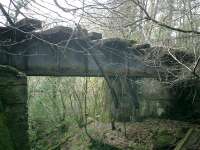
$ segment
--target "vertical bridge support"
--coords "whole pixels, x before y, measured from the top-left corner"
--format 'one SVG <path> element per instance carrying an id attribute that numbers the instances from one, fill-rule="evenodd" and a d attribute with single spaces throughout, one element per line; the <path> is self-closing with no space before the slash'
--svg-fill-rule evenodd
<path id="1" fill-rule="evenodd" d="M 9 150 L 28 150 L 30 149 L 29 145 L 28 136 L 28 115 L 27 110 L 28 112 L 27 103 L 27 80 L 26 76 L 22 73 L 11 67 L 5 66 L 1 66 L 0 64 L 0 149 Z"/>

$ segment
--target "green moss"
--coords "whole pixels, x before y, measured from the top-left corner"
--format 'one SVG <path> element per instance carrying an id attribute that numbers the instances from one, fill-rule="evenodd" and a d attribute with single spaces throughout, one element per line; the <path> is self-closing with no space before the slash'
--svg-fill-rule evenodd
<path id="1" fill-rule="evenodd" d="M 4 76 L 7 75 L 7 77 L 10 76 L 8 77 L 13 76 L 13 77 L 20 76 L 25 76 L 25 74 L 24 74 L 13 67 L 5 65 L 0 65 L 0 76 Z"/>
<path id="2" fill-rule="evenodd" d="M 149 146 L 145 144 L 137 143 L 132 143 L 128 146 L 130 147 L 126 149 L 128 150 L 149 150 Z"/>
<path id="3" fill-rule="evenodd" d="M 0 113 L 0 150 L 14 150 L 13 145 L 11 139 L 9 135 L 9 131 L 5 123 L 5 119 L 6 119 L 4 114 L 2 113 Z"/>
<path id="4" fill-rule="evenodd" d="M 90 146 L 89 147 L 90 150 L 120 150 L 120 149 L 108 144 L 103 143 L 100 141 L 92 141 Z"/>
<path id="5" fill-rule="evenodd" d="M 178 128 L 176 132 L 176 136 L 178 139 L 182 139 L 185 135 L 189 129 L 190 128 L 184 127 L 180 127 L 182 128 Z"/>
<path id="6" fill-rule="evenodd" d="M 157 134 L 156 136 L 155 134 L 154 141 L 154 149 L 159 150 L 164 150 L 171 147 L 176 140 L 176 137 L 171 134 L 166 130 L 159 130 Z"/>

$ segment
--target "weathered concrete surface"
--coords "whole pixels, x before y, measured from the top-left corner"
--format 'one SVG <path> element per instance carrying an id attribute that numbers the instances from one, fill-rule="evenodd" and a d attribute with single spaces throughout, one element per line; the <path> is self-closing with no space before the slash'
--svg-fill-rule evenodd
<path id="1" fill-rule="evenodd" d="M 109 88 L 108 88 L 106 83 L 105 85 L 106 87 L 104 93 L 104 99 L 106 103 L 105 107 L 109 110 L 110 117 L 118 121 L 126 122 L 134 120 L 136 120 L 136 116 L 139 115 L 139 101 L 137 91 L 137 87 L 135 83 L 135 78 L 128 78 L 124 76 L 119 76 L 121 77 L 111 78 L 110 77 L 110 81 L 115 92 L 119 100 L 118 108 L 117 109 L 114 103 L 114 98 L 110 92 L 109 93 Z"/>
<path id="2" fill-rule="evenodd" d="M 0 132 L 0 149 L 5 150 L 28 150 L 29 148 L 28 133 L 28 129 L 27 98 L 27 80 L 25 75 L 14 69 L 10 67 L 2 66 L 0 66 L 0 131 L 4 131 L 5 132 Z"/>
<path id="3" fill-rule="evenodd" d="M 144 79 L 144 78 L 135 81 L 138 88 L 138 89 L 136 92 L 139 100 L 139 116 L 140 118 L 155 117 L 155 118 L 164 116 L 168 113 L 169 109 L 168 109 L 171 104 L 171 101 L 172 95 L 171 95 L 169 90 L 166 85 L 162 84 L 160 81 L 153 79 Z"/>
<path id="4" fill-rule="evenodd" d="M 73 30 L 69 28 L 65 27 L 56 27 L 50 30 L 37 33 L 33 33 L 32 39 L 27 39 L 23 41 L 16 43 L 6 43 L 0 44 L 0 65 L 9 65 L 14 67 L 24 72 L 28 75 L 38 76 L 36 75 L 45 76 L 51 75 L 54 76 L 85 76 L 87 71 L 87 76 L 102 76 L 102 70 L 109 76 L 117 75 L 138 76 L 148 77 L 156 76 L 159 69 L 145 64 L 141 58 L 135 54 L 137 50 L 134 47 L 130 48 L 130 44 L 128 41 L 120 39 L 116 39 L 100 40 L 101 34 L 97 34 L 97 35 L 89 33 L 87 37 L 82 37 L 79 32 L 78 35 L 70 37 Z M 101 69 L 98 67 L 101 66 Z"/>
<path id="5" fill-rule="evenodd" d="M 112 96 L 107 87 L 106 89 L 104 95 L 105 93 L 106 108 L 111 111 L 110 112 L 111 118 L 114 118 L 115 120 L 124 122 L 131 121 L 135 121 L 148 117 L 154 117 L 156 118 L 164 115 L 169 112 L 168 108 L 171 103 L 170 98 L 171 100 L 171 96 L 168 89 L 164 86 L 157 80 L 156 80 L 149 78 L 135 78 L 117 77 L 119 78 L 115 78 L 111 79 L 111 82 L 115 91 L 117 95 L 120 100 L 118 108 L 116 108 L 113 102 L 114 102 L 114 97 Z"/>
<path id="6" fill-rule="evenodd" d="M 36 19 L 25 18 L 18 22 L 23 26 L 14 25 L 18 28 L 13 28 L 12 26 L 0 27 L 0 65 L 9 65 L 15 67 L 29 75 L 36 75 L 45 76 L 49 75 L 56 76 L 105 76 L 112 76 L 121 75 L 135 77 L 135 76 L 146 77 L 157 77 L 163 74 L 170 74 L 168 69 L 174 74 L 174 70 L 171 70 L 176 65 L 183 67 L 177 62 L 173 63 L 175 59 L 168 54 L 160 56 L 164 49 L 156 47 L 152 49 L 149 44 L 136 45 L 136 41 L 134 41 L 115 38 L 107 39 L 102 39 L 102 34 L 94 32 L 90 33 L 85 29 L 78 26 L 74 29 L 69 27 L 59 26 L 39 32 L 34 32 L 36 29 L 41 29 L 42 22 Z M 183 52 L 178 51 L 177 55 L 175 52 L 175 57 L 181 60 L 184 64 L 190 60 L 194 61 L 193 56 L 187 55 Z M 161 62 L 161 56 L 162 57 L 163 62 Z M 167 64 L 165 63 L 165 59 L 167 60 Z M 170 59 L 173 61 L 168 61 Z"/>
<path id="7" fill-rule="evenodd" d="M 117 95 L 120 99 L 118 108 L 115 107 L 114 103 L 114 97 L 110 93 L 106 87 L 104 94 L 105 96 L 106 106 L 112 118 L 119 121 L 135 121 L 140 120 L 144 118 L 165 118 L 177 120 L 182 120 L 186 121 L 197 120 L 200 118 L 200 100 L 199 102 L 200 96 L 200 83 L 199 79 L 186 79 L 173 84 L 169 86 L 157 80 L 150 78 L 141 78 L 123 79 L 122 77 L 118 77 L 118 78 L 111 80 L 112 85 L 115 90 Z M 126 85 L 130 84 L 131 87 Z"/>

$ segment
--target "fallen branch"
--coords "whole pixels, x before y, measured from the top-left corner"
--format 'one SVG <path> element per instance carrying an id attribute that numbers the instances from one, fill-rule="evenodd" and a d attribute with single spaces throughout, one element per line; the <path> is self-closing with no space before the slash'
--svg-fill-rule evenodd
<path id="1" fill-rule="evenodd" d="M 176 147 L 174 150 L 179 150 L 183 149 L 183 147 L 189 139 L 189 138 L 192 134 L 194 130 L 194 128 L 190 128 L 183 139 L 181 141 Z"/>

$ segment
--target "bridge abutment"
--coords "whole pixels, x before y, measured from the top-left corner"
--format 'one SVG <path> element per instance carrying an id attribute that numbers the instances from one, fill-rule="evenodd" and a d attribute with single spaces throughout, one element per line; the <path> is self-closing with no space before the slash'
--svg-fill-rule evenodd
<path id="1" fill-rule="evenodd" d="M 28 97 L 27 88 L 27 79 L 26 75 L 11 67 L 1 65 L 0 68 L 0 149 L 11 150 L 28 150 L 30 149 L 29 145 L 28 134 L 28 114 L 27 101 Z"/>

